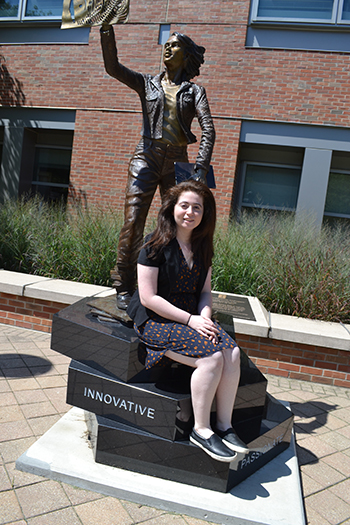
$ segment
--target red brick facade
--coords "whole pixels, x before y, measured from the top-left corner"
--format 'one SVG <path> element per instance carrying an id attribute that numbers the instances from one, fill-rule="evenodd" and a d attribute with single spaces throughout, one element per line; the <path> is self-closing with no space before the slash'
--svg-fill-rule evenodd
<path id="1" fill-rule="evenodd" d="M 350 372 L 349 351 L 334 349 L 320 346 L 308 345 L 284 341 L 265 339 L 260 337 L 248 336 L 238 334 L 236 338 L 238 345 L 245 351 L 252 361 L 263 373 L 267 373 L 292 379 L 297 379 L 337 386 L 350 388 Z"/>
<path id="2" fill-rule="evenodd" d="M 10 294 L 0 292 L 0 323 L 18 327 L 31 329 L 51 333 L 52 318 L 55 313 L 68 306 L 60 303 Z"/>
<path id="3" fill-rule="evenodd" d="M 347 54 L 336 53 L 247 48 L 245 44 L 250 4 L 249 0 L 215 2 L 203 0 L 199 3 L 180 0 L 172 4 L 166 0 L 131 0 L 129 23 L 116 27 L 120 61 L 133 69 L 154 74 L 159 73 L 162 47 L 158 45 L 159 23 L 171 23 L 171 31 L 178 30 L 188 34 L 207 49 L 200 76 L 194 80 L 206 87 L 217 131 L 217 140 L 212 161 L 217 179 L 216 199 L 222 216 L 229 216 L 234 183 L 241 120 L 250 119 L 348 127 L 350 119 L 349 91 L 350 79 L 349 58 Z M 140 106 L 137 94 L 105 74 L 100 48 L 98 28 L 92 28 L 88 45 L 20 45 L 2 46 L 1 54 L 7 73 L 1 92 L 1 105 L 21 105 L 34 108 L 64 108 L 77 109 L 73 149 L 71 178 L 71 195 L 104 206 L 122 207 L 128 161 L 139 136 L 141 124 Z M 196 153 L 196 147 L 190 147 L 190 156 L 193 161 Z"/>

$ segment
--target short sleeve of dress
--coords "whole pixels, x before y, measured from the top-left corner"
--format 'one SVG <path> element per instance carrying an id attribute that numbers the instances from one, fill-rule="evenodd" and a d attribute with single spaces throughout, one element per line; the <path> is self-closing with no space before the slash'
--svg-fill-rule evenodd
<path id="1" fill-rule="evenodd" d="M 150 250 L 148 246 L 144 246 L 141 250 L 138 259 L 138 264 L 140 264 L 146 266 L 155 267 L 159 267 L 164 261 L 164 255 L 161 253 L 153 257 L 149 257 Z"/>

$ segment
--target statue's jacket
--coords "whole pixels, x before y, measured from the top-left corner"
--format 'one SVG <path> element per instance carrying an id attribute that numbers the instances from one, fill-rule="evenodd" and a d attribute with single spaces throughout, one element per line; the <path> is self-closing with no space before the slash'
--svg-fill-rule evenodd
<path id="1" fill-rule="evenodd" d="M 108 31 L 101 31 L 101 42 L 105 66 L 107 73 L 137 92 L 141 100 L 143 119 L 142 136 L 159 141 L 162 137 L 164 105 L 164 93 L 161 82 L 164 72 L 155 76 L 136 72 L 124 66 L 119 62 L 113 28 Z M 196 116 L 202 131 L 200 144 L 196 162 L 197 166 L 208 170 L 210 163 L 215 137 L 215 131 L 206 94 L 204 87 L 189 81 L 183 81 L 177 93 L 177 113 L 179 121 L 187 140 L 188 144 L 197 142 L 196 136 L 191 132 L 191 123 Z"/>

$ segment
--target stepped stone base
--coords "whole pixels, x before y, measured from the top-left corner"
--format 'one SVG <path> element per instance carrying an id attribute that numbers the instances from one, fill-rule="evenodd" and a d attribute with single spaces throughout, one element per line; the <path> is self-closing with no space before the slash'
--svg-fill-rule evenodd
<path id="1" fill-rule="evenodd" d="M 249 454 L 238 454 L 231 464 L 216 461 L 189 441 L 191 422 L 187 428 L 176 419 L 182 402 L 190 406 L 190 380 L 193 369 L 174 363 L 169 367 L 158 367 L 148 371 L 144 369 L 145 347 L 139 341 L 130 323 L 96 316 L 90 306 L 91 300 L 86 298 L 56 314 L 53 321 L 52 348 L 72 358 L 68 373 L 67 402 L 86 411 L 89 435 L 94 448 L 96 462 L 155 477 L 222 492 L 226 492 L 256 471 L 289 446 L 291 439 L 293 417 L 289 410 L 266 394 L 267 380 L 245 354 L 241 351 L 241 377 L 235 402 L 232 423 L 238 435 L 248 446 Z M 234 337 L 233 324 L 229 325 L 225 314 L 225 328 Z M 217 415 L 213 404 L 211 416 L 214 424 Z"/>

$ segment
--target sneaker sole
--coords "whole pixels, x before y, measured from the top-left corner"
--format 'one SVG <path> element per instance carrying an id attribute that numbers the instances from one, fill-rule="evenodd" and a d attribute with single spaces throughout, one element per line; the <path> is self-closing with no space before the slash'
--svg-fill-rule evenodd
<path id="1" fill-rule="evenodd" d="M 194 444 L 199 447 L 204 451 L 210 456 L 218 461 L 222 462 L 226 462 L 226 463 L 230 462 L 234 460 L 236 456 L 236 454 L 233 455 L 235 456 L 229 457 L 220 456 L 210 451 L 199 442 L 195 440 L 196 439 L 191 436 L 190 437 L 190 441 Z"/>
<path id="2" fill-rule="evenodd" d="M 222 443 L 226 445 L 230 450 L 241 453 L 245 453 L 246 454 L 250 452 L 251 451 L 247 448 L 241 447 L 238 445 L 237 446 L 227 441 L 223 438 L 222 441 Z"/>

